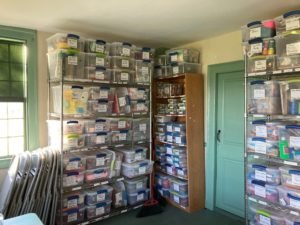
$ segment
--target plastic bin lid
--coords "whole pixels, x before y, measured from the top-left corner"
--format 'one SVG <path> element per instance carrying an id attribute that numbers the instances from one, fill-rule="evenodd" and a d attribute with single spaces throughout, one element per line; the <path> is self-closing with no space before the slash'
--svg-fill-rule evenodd
<path id="1" fill-rule="evenodd" d="M 283 13 L 283 18 L 286 18 L 293 15 L 300 15 L 300 10 L 296 10 L 294 11 L 290 11 L 284 14 Z"/>
<path id="2" fill-rule="evenodd" d="M 142 177 L 140 177 L 129 179 L 125 179 L 124 182 L 130 184 L 132 184 L 143 181 L 147 181 L 148 179 L 148 177 L 146 176 Z"/>

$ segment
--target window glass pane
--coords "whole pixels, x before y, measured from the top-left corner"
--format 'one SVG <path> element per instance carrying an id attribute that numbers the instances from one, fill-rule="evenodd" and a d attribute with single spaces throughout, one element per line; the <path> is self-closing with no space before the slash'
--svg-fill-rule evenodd
<path id="1" fill-rule="evenodd" d="M 0 119 L 6 119 L 7 117 L 7 103 L 5 102 L 0 102 Z"/>
<path id="2" fill-rule="evenodd" d="M 23 57 L 24 59 L 23 52 L 23 45 L 15 45 L 11 44 L 10 47 L 10 58 L 11 62 L 18 63 L 24 63 Z"/>
<path id="3" fill-rule="evenodd" d="M 23 136 L 24 134 L 24 124 L 23 119 L 12 119 L 8 120 L 8 135 L 11 136 Z"/>
<path id="4" fill-rule="evenodd" d="M 0 81 L 0 97 L 5 97 L 10 96 L 10 82 L 6 81 Z"/>
<path id="5" fill-rule="evenodd" d="M 7 129 L 8 127 L 7 120 L 0 120 L 0 137 L 6 137 L 7 139 L 8 134 Z M 1 149 L 1 144 L 0 147 Z"/>
<path id="6" fill-rule="evenodd" d="M 23 82 L 11 82 L 11 96 L 14 97 L 23 97 L 24 95 L 24 87 Z"/>
<path id="7" fill-rule="evenodd" d="M 0 61 L 3 61 L 8 62 L 8 44 L 4 43 L 0 43 Z"/>
<path id="8" fill-rule="evenodd" d="M 0 80 L 8 81 L 10 79 L 9 74 L 9 64 L 5 62 L 0 62 Z"/>
<path id="9" fill-rule="evenodd" d="M 12 63 L 11 66 L 11 81 L 23 81 L 24 79 L 24 64 L 22 64 Z"/>
<path id="10" fill-rule="evenodd" d="M 17 118 L 22 119 L 24 115 L 24 103 L 22 102 L 10 102 L 12 103 L 7 103 L 8 107 L 8 118 L 12 118 L 17 119 Z"/>
<path id="11" fill-rule="evenodd" d="M 24 137 L 13 137 L 15 138 L 10 138 L 8 139 L 9 155 L 14 155 L 20 153 L 22 153 L 24 150 Z"/>
<path id="12" fill-rule="evenodd" d="M 9 155 L 8 154 L 8 139 L 6 138 L 0 138 L 0 157 L 3 156 Z"/>

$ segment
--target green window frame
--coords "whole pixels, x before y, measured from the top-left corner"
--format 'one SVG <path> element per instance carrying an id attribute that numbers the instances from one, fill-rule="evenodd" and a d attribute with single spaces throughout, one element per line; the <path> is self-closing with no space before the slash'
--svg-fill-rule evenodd
<path id="1" fill-rule="evenodd" d="M 0 25 L 0 37 L 3 38 L 21 40 L 25 42 L 27 47 L 27 85 L 26 116 L 25 118 L 26 122 L 26 136 L 27 150 L 33 150 L 39 147 L 38 112 L 38 104 L 37 81 L 37 34 L 36 30 L 21 28 L 4 26 Z M 8 168 L 11 160 L 11 158 L 7 157 L 2 157 L 0 160 L 0 169 Z"/>

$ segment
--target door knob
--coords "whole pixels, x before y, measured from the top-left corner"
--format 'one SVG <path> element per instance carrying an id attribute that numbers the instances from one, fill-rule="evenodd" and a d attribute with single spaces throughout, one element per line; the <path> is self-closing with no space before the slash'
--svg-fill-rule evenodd
<path id="1" fill-rule="evenodd" d="M 220 142 L 220 138 L 221 130 L 218 130 L 217 133 L 216 137 L 218 142 Z"/>

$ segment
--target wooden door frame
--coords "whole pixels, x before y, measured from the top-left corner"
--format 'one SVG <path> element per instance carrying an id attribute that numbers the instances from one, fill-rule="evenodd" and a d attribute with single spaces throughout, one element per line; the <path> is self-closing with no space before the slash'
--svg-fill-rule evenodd
<path id="1" fill-rule="evenodd" d="M 207 126 L 206 135 L 207 133 L 206 144 L 206 152 L 205 156 L 206 168 L 206 208 L 214 211 L 216 204 L 216 197 L 215 193 L 216 189 L 216 150 L 217 144 L 216 146 L 217 112 L 217 85 L 218 75 L 221 73 L 240 72 L 241 70 L 244 74 L 244 60 L 235 61 L 226 63 L 209 65 L 208 67 L 207 100 L 207 112 L 206 116 Z"/>

